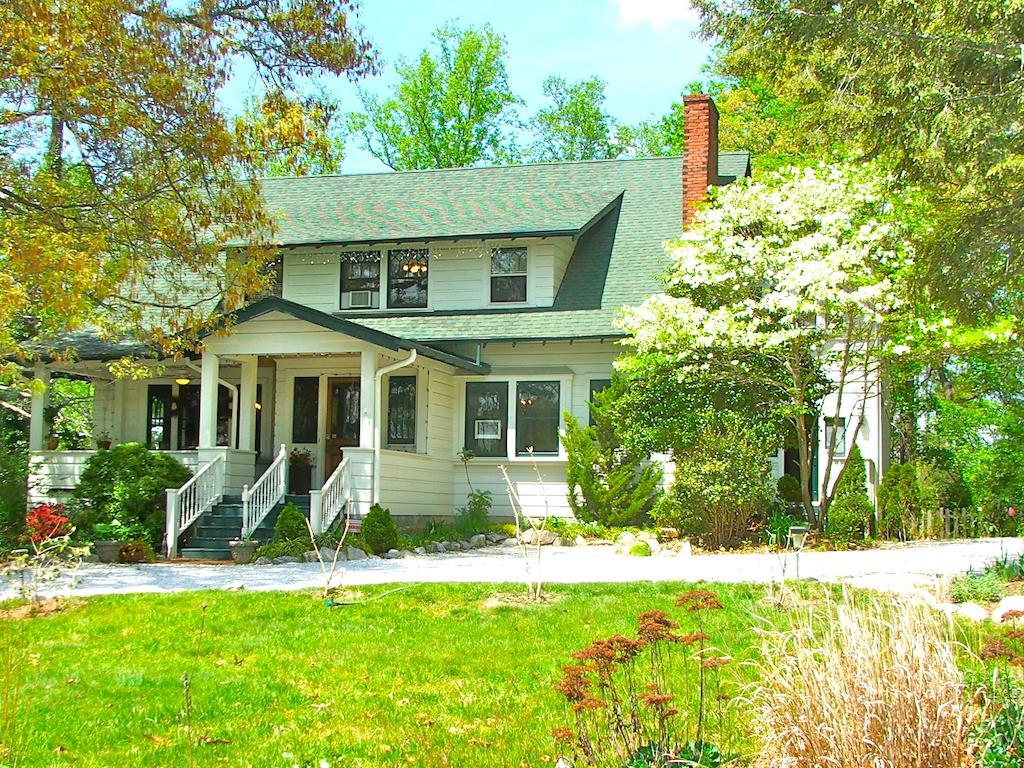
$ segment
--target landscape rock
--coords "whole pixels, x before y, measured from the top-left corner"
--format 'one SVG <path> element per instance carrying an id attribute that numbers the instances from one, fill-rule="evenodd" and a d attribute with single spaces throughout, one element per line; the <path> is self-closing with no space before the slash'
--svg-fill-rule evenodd
<path id="1" fill-rule="evenodd" d="M 1024 616 L 1017 615 L 1006 619 L 1006 615 L 1011 612 L 1019 612 L 1024 615 L 1024 595 L 1016 595 L 1004 597 L 992 612 L 991 619 L 997 623 L 1001 623 L 1004 621 L 1017 621 L 1024 625 Z"/>
<path id="2" fill-rule="evenodd" d="M 458 551 L 460 548 L 457 542 L 449 541 L 440 542 L 446 551 Z"/>
<path id="3" fill-rule="evenodd" d="M 261 556 L 254 561 L 254 564 L 259 565 L 268 565 L 273 564 L 273 560 L 270 558 L 265 556 Z"/>
<path id="4" fill-rule="evenodd" d="M 688 557 L 692 555 L 692 546 L 688 539 L 681 544 L 681 545 L 678 551 L 678 556 L 683 556 Z"/>
<path id="5" fill-rule="evenodd" d="M 556 537 L 552 543 L 552 546 L 556 546 L 560 547 L 566 545 L 566 541 L 561 537 Z"/>
<path id="6" fill-rule="evenodd" d="M 614 542 L 610 540 L 606 539 L 593 539 L 588 542 L 588 546 L 614 546 Z"/>
<path id="7" fill-rule="evenodd" d="M 86 563 L 93 564 L 101 562 L 98 555 L 94 553 L 92 553 L 82 557 L 81 560 L 82 563 Z"/>
<path id="8" fill-rule="evenodd" d="M 637 543 L 638 540 L 636 535 L 629 531 L 623 531 L 616 536 L 614 543 L 627 550 L 632 546 Z"/>
<path id="9" fill-rule="evenodd" d="M 345 552 L 347 560 L 351 561 L 367 559 L 368 557 L 367 553 L 363 550 L 357 547 L 352 546 L 348 546 Z"/>
<path id="10" fill-rule="evenodd" d="M 551 530 L 539 530 L 531 528 L 522 533 L 520 538 L 524 544 L 532 544 L 549 545 L 553 543 L 557 537 Z"/>
<path id="11" fill-rule="evenodd" d="M 574 539 L 574 545 L 581 547 L 588 546 L 588 542 L 586 538 L 579 534 L 577 534 Z"/>
<path id="12" fill-rule="evenodd" d="M 514 547 L 518 546 L 520 542 L 513 538 L 508 538 L 501 543 L 501 546 L 506 547 Z"/>
<path id="13" fill-rule="evenodd" d="M 285 564 L 296 563 L 300 562 L 300 558 L 292 556 L 281 556 L 273 559 L 274 564 Z"/>
<path id="14" fill-rule="evenodd" d="M 479 548 L 484 547 L 487 543 L 487 537 L 483 534 L 476 534 L 469 539 L 469 543 L 471 547 L 475 548 Z"/>
<path id="15" fill-rule="evenodd" d="M 426 555 L 427 551 L 425 547 L 420 546 L 413 548 L 413 552 L 417 555 Z"/>
<path id="16" fill-rule="evenodd" d="M 488 532 L 486 536 L 487 541 L 494 544 L 500 543 L 502 541 L 506 538 L 504 535 L 497 532 Z"/>
<path id="17" fill-rule="evenodd" d="M 381 556 L 385 559 L 399 559 L 403 557 L 403 552 L 395 548 L 391 548 L 385 553 Z"/>
<path id="18" fill-rule="evenodd" d="M 473 548 L 472 547 L 469 541 L 460 541 L 459 543 L 462 551 L 467 551 Z"/>
<path id="19" fill-rule="evenodd" d="M 334 562 L 335 556 L 335 548 L 326 546 L 319 549 L 319 555 L 325 564 L 330 564 Z M 346 556 L 343 549 L 338 555 L 338 560 L 344 560 Z"/>
<path id="20" fill-rule="evenodd" d="M 441 542 L 431 542 L 428 546 L 428 551 L 435 553 L 442 553 L 446 551 L 445 545 Z"/>
<path id="21" fill-rule="evenodd" d="M 318 553 L 315 551 L 306 551 L 302 556 L 302 561 L 306 563 L 313 563 L 318 562 Z"/>

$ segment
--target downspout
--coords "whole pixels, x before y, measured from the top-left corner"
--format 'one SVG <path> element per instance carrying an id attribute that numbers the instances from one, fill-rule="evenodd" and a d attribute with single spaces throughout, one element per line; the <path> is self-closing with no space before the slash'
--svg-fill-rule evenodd
<path id="1" fill-rule="evenodd" d="M 418 354 L 414 348 L 408 358 L 396 362 L 376 371 L 374 378 L 374 407 L 373 474 L 372 481 L 373 492 L 372 496 L 373 504 L 380 504 L 381 443 L 381 428 L 382 406 L 381 387 L 383 376 L 394 371 L 412 364 L 417 360 Z"/>
<path id="2" fill-rule="evenodd" d="M 228 447 L 237 449 L 238 444 L 237 439 L 238 435 L 237 428 L 237 424 L 239 404 L 239 392 L 237 386 L 219 377 L 218 378 L 218 384 L 224 386 L 230 391 L 232 398 L 232 408 L 231 429 Z M 202 373 L 201 368 L 190 362 L 185 362 L 186 367 L 201 375 Z"/>

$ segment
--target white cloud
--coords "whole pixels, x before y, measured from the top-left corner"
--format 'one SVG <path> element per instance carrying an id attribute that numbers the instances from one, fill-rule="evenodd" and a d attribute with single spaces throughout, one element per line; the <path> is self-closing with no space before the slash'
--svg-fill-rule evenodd
<path id="1" fill-rule="evenodd" d="M 657 27 L 661 27 L 677 22 L 697 23 L 699 17 L 696 11 L 692 8 L 687 0 L 612 0 L 618 9 L 620 21 L 627 26 L 647 24 Z"/>

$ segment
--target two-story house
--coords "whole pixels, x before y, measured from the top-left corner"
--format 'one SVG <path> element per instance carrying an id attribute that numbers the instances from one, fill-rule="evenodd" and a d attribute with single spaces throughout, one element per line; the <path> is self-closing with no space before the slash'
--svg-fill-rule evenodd
<path id="1" fill-rule="evenodd" d="M 263 184 L 267 206 L 276 219 L 280 251 L 276 292 L 238 312 L 228 334 L 210 334 L 196 360 L 153 360 L 150 380 L 122 380 L 109 375 L 107 361 L 140 351 L 80 334 L 75 363 L 45 362 L 36 367 L 39 378 L 71 373 L 95 381 L 94 425 L 117 442 L 132 441 L 175 454 L 198 474 L 188 486 L 168 495 L 168 548 L 173 554 L 198 519 L 217 503 L 241 495 L 242 529 L 252 531 L 286 491 L 288 455 L 295 449 L 308 451 L 312 460 L 311 518 L 322 529 L 347 512 L 363 513 L 377 501 L 410 526 L 453 513 L 472 487 L 493 491 L 495 518 L 512 513 L 499 465 L 507 468 L 519 497 L 530 515 L 567 515 L 565 457 L 559 438 L 566 411 L 586 421 L 590 397 L 610 380 L 622 333 L 615 323 L 619 310 L 659 290 L 659 277 L 669 265 L 664 243 L 677 237 L 709 186 L 750 174 L 748 154 L 717 152 L 717 110 L 709 97 L 688 97 L 686 156 L 355 175 L 268 179 Z M 33 401 L 31 434 L 33 499 L 53 498 L 73 487 L 90 452 L 43 451 L 43 392 Z M 866 455 L 881 459 L 881 444 L 863 446 Z M 466 449 L 474 455 L 464 467 L 458 455 Z"/>

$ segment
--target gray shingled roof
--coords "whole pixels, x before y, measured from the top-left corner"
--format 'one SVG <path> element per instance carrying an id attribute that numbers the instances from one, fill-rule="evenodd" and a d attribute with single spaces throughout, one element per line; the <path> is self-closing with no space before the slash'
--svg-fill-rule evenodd
<path id="1" fill-rule="evenodd" d="M 552 308 L 391 313 L 335 313 L 341 317 L 402 339 L 446 345 L 474 341 L 606 338 L 621 335 L 614 322 L 622 306 L 636 304 L 660 288 L 659 279 L 669 265 L 664 245 L 681 233 L 683 157 L 668 157 L 391 173 L 264 179 L 266 203 L 278 222 L 277 238 L 283 245 L 402 242 L 491 236 L 568 235 L 579 237 Z M 122 356 L 130 345 L 107 345 L 83 332 L 74 336 L 80 359 L 105 359 Z M 722 184 L 750 174 L 750 157 L 745 151 L 720 154 L 719 173 Z"/>

